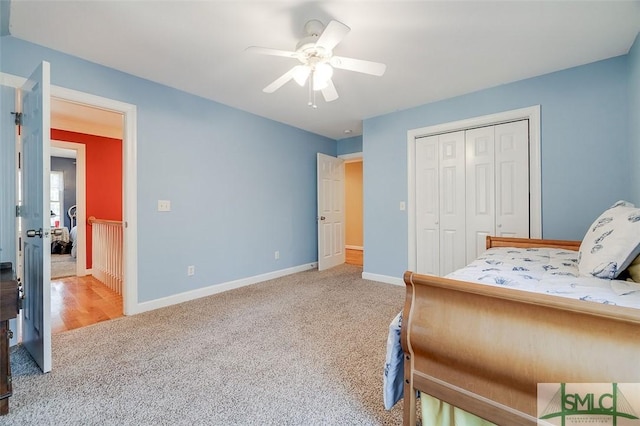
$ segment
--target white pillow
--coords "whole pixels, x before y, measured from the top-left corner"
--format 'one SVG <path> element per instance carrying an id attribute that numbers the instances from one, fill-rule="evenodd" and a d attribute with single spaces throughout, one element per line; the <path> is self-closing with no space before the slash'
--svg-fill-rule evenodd
<path id="1" fill-rule="evenodd" d="M 592 275 L 600 278 L 615 279 L 640 253 L 640 209 L 625 201 L 619 201 L 600 215 L 588 230 L 581 244 L 579 254 L 579 272 L 584 275 Z"/>

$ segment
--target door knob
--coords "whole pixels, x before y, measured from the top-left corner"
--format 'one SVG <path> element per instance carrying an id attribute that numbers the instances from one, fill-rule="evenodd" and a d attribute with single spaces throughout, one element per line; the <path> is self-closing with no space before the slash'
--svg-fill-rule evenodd
<path id="1" fill-rule="evenodd" d="M 320 220 L 325 220 L 326 219 L 325 216 L 320 216 Z"/>
<path id="2" fill-rule="evenodd" d="M 35 237 L 37 236 L 41 238 L 43 237 L 43 232 L 41 227 L 39 230 L 27 230 L 26 233 L 27 237 Z"/>

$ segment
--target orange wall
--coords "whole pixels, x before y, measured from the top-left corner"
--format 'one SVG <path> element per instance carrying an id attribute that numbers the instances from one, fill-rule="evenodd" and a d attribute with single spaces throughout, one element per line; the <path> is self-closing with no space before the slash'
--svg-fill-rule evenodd
<path id="1" fill-rule="evenodd" d="M 51 139 L 85 144 L 86 154 L 86 218 L 93 216 L 100 219 L 115 220 L 122 221 L 122 140 L 56 129 L 51 129 Z M 86 250 L 87 256 L 87 269 L 92 268 L 92 248 L 91 227 L 85 223 L 86 228 L 87 244 Z"/>
<path id="2" fill-rule="evenodd" d="M 345 230 L 345 244 L 352 246 L 363 246 L 363 165 L 362 161 L 345 163 L 345 219 L 346 223 Z"/>

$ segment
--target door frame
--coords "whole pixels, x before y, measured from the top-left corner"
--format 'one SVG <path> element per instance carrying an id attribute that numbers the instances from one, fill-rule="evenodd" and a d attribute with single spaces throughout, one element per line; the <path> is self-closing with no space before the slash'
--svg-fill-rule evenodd
<path id="1" fill-rule="evenodd" d="M 65 141 L 52 139 L 51 146 L 54 147 L 68 149 L 76 151 L 76 224 L 86 222 L 86 196 L 85 192 L 86 186 L 86 147 L 84 144 Z M 84 226 L 78 226 L 77 233 L 76 276 L 83 276 L 87 275 L 86 262 L 86 230 Z M 68 214 L 65 210 L 64 215 Z"/>
<path id="2" fill-rule="evenodd" d="M 408 270 L 415 270 L 417 265 L 416 252 L 416 216 L 415 207 L 416 203 L 415 196 L 416 188 L 415 151 L 417 138 L 499 124 L 526 119 L 529 120 L 529 150 L 530 238 L 542 238 L 541 170 L 540 137 L 541 132 L 540 105 L 535 105 L 530 107 L 481 116 L 409 130 L 407 134 L 407 164 L 408 186 L 407 201 L 408 223 Z"/>
<path id="3" fill-rule="evenodd" d="M 137 279 L 137 174 L 137 109 L 135 105 L 62 87 L 52 86 L 51 95 L 59 99 L 122 114 L 123 118 L 123 133 L 122 138 L 123 160 L 123 256 L 124 267 L 123 288 L 122 294 L 124 315 L 131 315 L 137 313 L 138 286 Z"/>
<path id="4" fill-rule="evenodd" d="M 141 311 L 138 305 L 137 218 L 137 106 L 135 105 L 79 91 L 58 86 L 52 84 L 50 96 L 59 99 L 123 114 L 123 133 L 122 137 L 123 161 L 123 253 L 124 268 L 123 307 L 124 315 L 132 315 Z M 0 84 L 19 89 L 27 79 L 25 78 L 5 73 L 0 73 Z"/>
<path id="5" fill-rule="evenodd" d="M 337 157 L 344 160 L 346 166 L 347 163 L 359 162 L 363 163 L 363 155 L 362 151 L 353 153 L 346 154 L 342 154 Z M 364 240 L 362 246 L 358 247 L 353 247 L 346 244 L 346 234 L 347 230 L 346 221 L 346 216 L 347 212 L 346 205 L 346 200 L 345 203 L 345 249 L 351 249 L 360 250 L 364 251 Z M 363 199 L 362 214 L 363 234 L 364 236 L 364 201 Z M 346 198 L 346 174 L 345 177 L 345 188 L 343 191 Z"/>

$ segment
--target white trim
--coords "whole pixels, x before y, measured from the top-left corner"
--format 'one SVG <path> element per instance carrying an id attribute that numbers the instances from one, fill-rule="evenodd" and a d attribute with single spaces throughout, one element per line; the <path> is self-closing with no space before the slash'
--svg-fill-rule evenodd
<path id="1" fill-rule="evenodd" d="M 345 245 L 345 249 L 356 250 L 363 251 L 363 246 L 351 245 Z"/>
<path id="2" fill-rule="evenodd" d="M 136 310 L 138 294 L 137 235 L 137 107 L 134 105 L 103 97 L 58 86 L 51 85 L 51 96 L 64 100 L 123 114 L 123 211 L 124 233 L 124 264 L 123 309 L 125 315 L 130 315 Z M 27 80 L 25 78 L 0 72 L 0 84 L 18 88 Z"/>
<path id="3" fill-rule="evenodd" d="M 85 144 L 56 140 L 51 139 L 51 146 L 62 148 L 76 150 L 76 224 L 87 222 L 86 221 L 86 145 Z M 77 232 L 76 255 L 76 276 L 87 276 L 86 263 L 86 256 L 87 252 L 86 245 L 86 226 L 78 226 Z M 65 210 L 64 215 L 68 214 Z"/>
<path id="4" fill-rule="evenodd" d="M 541 171 L 540 137 L 541 133 L 540 104 L 530 107 L 477 117 L 410 130 L 407 133 L 407 162 L 408 194 L 407 201 L 408 223 L 408 270 L 416 270 L 416 253 L 415 182 L 415 139 L 436 134 L 446 133 L 525 119 L 529 119 L 529 131 L 530 209 L 530 238 L 542 238 Z"/>
<path id="5" fill-rule="evenodd" d="M 391 276 L 362 272 L 362 279 L 368 280 L 385 283 L 394 285 L 405 286 L 403 279 Z"/>
<path id="6" fill-rule="evenodd" d="M 289 275 L 317 268 L 317 262 L 310 263 L 259 275 L 240 279 L 193 290 L 154 300 L 137 304 L 133 313 L 140 313 L 165 307 L 213 295 L 235 289 L 259 283 Z"/>
<path id="7" fill-rule="evenodd" d="M 0 85 L 11 87 L 15 89 L 21 88 L 28 79 L 21 77 L 10 74 L 4 73 L 0 73 Z"/>
<path id="8" fill-rule="evenodd" d="M 352 162 L 349 160 L 354 160 L 354 162 L 363 160 L 363 153 L 361 152 L 356 152 L 358 153 L 353 153 L 338 155 L 338 158 L 345 160 L 345 162 Z"/>

